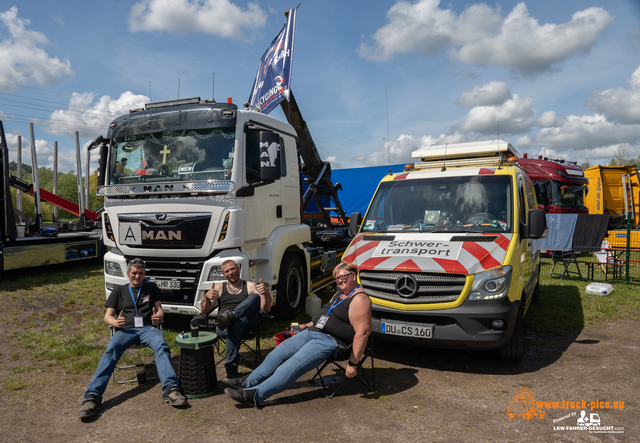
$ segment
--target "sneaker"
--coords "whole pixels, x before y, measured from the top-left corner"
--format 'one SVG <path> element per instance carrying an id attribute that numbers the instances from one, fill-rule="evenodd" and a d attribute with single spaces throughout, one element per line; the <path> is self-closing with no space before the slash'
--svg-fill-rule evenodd
<path id="1" fill-rule="evenodd" d="M 249 376 L 250 375 L 246 375 L 242 377 L 231 378 L 233 377 L 227 377 L 222 379 L 221 381 L 231 389 L 240 390 L 244 389 L 243 383 Z"/>
<path id="2" fill-rule="evenodd" d="M 81 408 L 78 413 L 78 418 L 87 418 L 93 416 L 97 411 L 100 407 L 100 402 L 95 396 L 90 394 L 84 400 Z"/>
<path id="3" fill-rule="evenodd" d="M 175 407 L 183 406 L 187 405 L 187 400 L 180 392 L 177 386 L 174 386 L 166 393 L 162 395 L 164 401 L 170 404 Z"/>
<path id="4" fill-rule="evenodd" d="M 230 388 L 226 388 L 224 391 L 227 395 L 237 402 L 243 405 L 253 407 L 257 406 L 255 402 L 255 394 L 258 389 L 248 390 L 250 391 L 244 390 L 239 390 Z"/>
<path id="5" fill-rule="evenodd" d="M 231 323 L 235 320 L 235 313 L 232 309 L 218 315 L 216 321 L 217 325 L 220 330 L 226 330 Z"/>

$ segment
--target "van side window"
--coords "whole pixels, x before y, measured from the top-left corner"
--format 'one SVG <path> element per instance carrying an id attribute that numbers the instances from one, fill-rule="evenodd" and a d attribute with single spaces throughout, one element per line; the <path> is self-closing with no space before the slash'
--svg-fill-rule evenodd
<path id="1" fill-rule="evenodd" d="M 535 188 L 530 183 L 526 182 L 525 183 L 526 191 L 526 195 L 528 206 L 529 209 L 533 209 L 537 208 L 537 201 L 535 193 Z"/>
<path id="2" fill-rule="evenodd" d="M 526 201 L 526 194 L 524 189 L 525 185 L 523 180 L 519 178 L 518 182 L 518 186 L 519 208 L 519 217 L 521 223 L 527 224 L 527 217 L 528 213 Z"/>

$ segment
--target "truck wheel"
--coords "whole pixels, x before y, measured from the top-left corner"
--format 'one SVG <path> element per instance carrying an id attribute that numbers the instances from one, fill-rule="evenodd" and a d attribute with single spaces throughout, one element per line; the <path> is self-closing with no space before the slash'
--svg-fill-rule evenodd
<path id="1" fill-rule="evenodd" d="M 277 287 L 277 294 L 276 303 L 274 307 L 274 315 L 280 319 L 290 319 L 295 317 L 299 312 L 305 297 L 305 279 L 302 266 L 298 257 L 290 253 L 286 253 L 283 258 L 279 274 L 279 281 Z"/>
<path id="2" fill-rule="evenodd" d="M 500 349 L 500 357 L 505 360 L 511 360 L 515 361 L 521 359 L 523 354 L 524 338 L 524 300 L 521 300 L 520 308 L 519 308 L 516 320 L 515 328 L 510 340 L 504 347 Z"/>

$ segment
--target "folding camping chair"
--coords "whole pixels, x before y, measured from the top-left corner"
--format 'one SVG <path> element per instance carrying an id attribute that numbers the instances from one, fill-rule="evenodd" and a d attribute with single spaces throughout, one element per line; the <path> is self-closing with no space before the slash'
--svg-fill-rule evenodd
<path id="1" fill-rule="evenodd" d="M 239 357 L 248 368 L 255 369 L 258 365 L 258 359 L 261 353 L 260 342 L 260 321 L 259 321 L 257 330 L 244 332 L 242 337 L 239 351 L 244 347 L 246 349 L 253 355 L 253 365 L 239 352 Z M 221 344 L 222 340 L 217 340 L 215 346 L 216 354 L 221 358 L 216 362 L 216 366 L 225 360 L 225 356 L 226 344 L 223 348 Z M 255 339 L 255 346 L 252 348 L 249 342 Z"/>
<path id="2" fill-rule="evenodd" d="M 571 277 L 572 275 L 582 279 L 581 272 L 577 261 L 575 252 L 571 251 L 566 252 L 562 251 L 551 251 L 553 265 L 549 274 L 549 277 L 554 276 L 559 276 L 561 280 L 566 276 Z M 557 264 L 561 264 L 564 268 L 562 273 L 554 272 L 554 270 Z M 571 264 L 575 265 L 576 271 L 572 271 L 570 268 Z"/>
<path id="3" fill-rule="evenodd" d="M 241 354 L 239 354 L 240 358 L 247 367 L 254 369 L 258 366 L 258 360 L 261 353 L 260 340 L 260 325 L 263 318 L 272 318 L 269 314 L 261 310 L 260 313 L 257 330 L 245 332 L 242 337 L 239 351 L 241 351 L 243 347 L 249 351 L 253 356 L 253 365 Z M 209 317 L 209 314 L 205 315 L 199 315 L 195 317 L 199 319 L 200 326 L 212 332 L 216 333 L 216 323 L 215 318 Z M 224 361 L 224 352 L 226 348 L 222 342 L 224 340 L 217 339 L 215 346 L 215 352 L 221 358 L 214 364 L 218 365 Z M 252 347 L 250 342 L 255 339 L 255 345 Z M 211 312 L 215 312 L 216 308 Z"/>
<path id="4" fill-rule="evenodd" d="M 333 398 L 340 388 L 350 379 L 346 377 L 346 368 L 338 362 L 346 362 L 350 357 L 352 349 L 352 344 L 346 347 L 339 344 L 334 354 L 325 361 L 320 367 L 316 368 L 317 373 L 308 381 L 312 382 L 317 377 L 319 377 L 325 393 L 326 397 Z M 358 363 L 356 367 L 357 372 L 362 374 L 362 379 L 356 375 L 355 380 L 357 381 L 371 392 L 375 391 L 374 365 L 373 346 L 373 340 L 370 338 L 365 349 L 363 356 Z M 345 377 L 333 391 L 331 392 L 322 375 L 322 371 L 329 365 L 332 365 L 340 371 Z M 363 366 L 364 363 L 369 356 L 371 359 L 371 381 L 367 376 Z"/>
<path id="5" fill-rule="evenodd" d="M 120 366 L 116 365 L 115 369 L 112 374 L 112 378 L 113 382 L 117 384 L 121 384 L 132 383 L 137 382 L 137 375 L 135 369 L 135 364 L 133 365 L 122 365 Z M 118 380 L 116 377 L 116 373 L 120 371 L 125 371 L 128 370 L 133 370 L 133 377 L 122 380 Z M 133 345 L 126 350 L 138 350 L 146 348 L 146 345 L 140 344 L 138 345 Z M 155 359 L 153 363 L 145 363 L 145 369 L 151 367 L 156 367 Z M 110 336 L 111 338 L 115 332 L 115 326 L 109 326 Z M 147 380 L 158 380 L 158 377 L 148 377 L 147 375 Z M 162 324 L 156 326 L 162 331 Z"/>

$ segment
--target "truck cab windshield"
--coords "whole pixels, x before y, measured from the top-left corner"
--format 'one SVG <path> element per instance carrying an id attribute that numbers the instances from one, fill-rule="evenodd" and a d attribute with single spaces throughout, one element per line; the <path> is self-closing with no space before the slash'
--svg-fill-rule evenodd
<path id="1" fill-rule="evenodd" d="M 222 127 L 193 130 L 167 131 L 115 138 L 112 143 L 112 152 L 109 173 L 109 184 L 130 184 L 159 181 L 230 180 L 234 158 L 235 127 Z"/>
<path id="2" fill-rule="evenodd" d="M 506 176 L 487 175 L 485 176 L 470 176 L 396 180 L 382 182 L 365 217 L 362 232 L 414 231 L 427 232 L 513 232 L 513 197 L 510 177 Z"/>
<path id="3" fill-rule="evenodd" d="M 584 185 L 580 184 L 569 184 L 556 181 L 553 181 L 553 204 L 564 208 L 579 209 L 586 208 L 583 201 L 584 189 Z"/>

